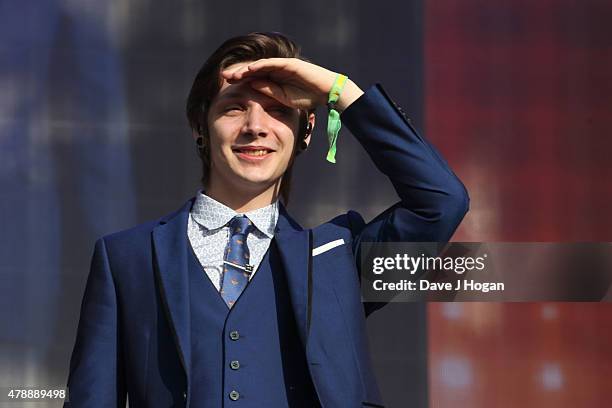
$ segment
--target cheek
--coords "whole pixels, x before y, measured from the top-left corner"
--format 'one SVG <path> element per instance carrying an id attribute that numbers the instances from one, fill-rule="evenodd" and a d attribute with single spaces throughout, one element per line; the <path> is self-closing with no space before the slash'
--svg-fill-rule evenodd
<path id="1" fill-rule="evenodd" d="M 291 159 L 294 154 L 297 140 L 295 135 L 290 133 L 284 137 L 282 142 L 283 144 L 282 162 L 288 163 Z"/>
<path id="2" fill-rule="evenodd" d="M 220 168 L 226 168 L 229 164 L 230 160 L 229 153 L 231 153 L 231 145 L 228 143 L 226 141 L 213 127 L 209 127 L 209 141 L 210 151 L 209 155 L 210 159 L 210 164 L 215 167 Z"/>
<path id="3" fill-rule="evenodd" d="M 227 135 L 228 131 L 224 128 L 219 128 L 212 126 L 209 128 L 211 149 L 214 151 L 220 151 L 232 148 L 231 147 L 231 138 Z"/>
<path id="4" fill-rule="evenodd" d="M 295 147 L 298 142 L 299 135 L 298 126 L 297 120 L 295 122 L 290 124 L 292 125 L 284 126 L 281 132 L 279 129 L 279 133 L 282 142 L 283 148 L 286 152 L 292 153 Z"/>

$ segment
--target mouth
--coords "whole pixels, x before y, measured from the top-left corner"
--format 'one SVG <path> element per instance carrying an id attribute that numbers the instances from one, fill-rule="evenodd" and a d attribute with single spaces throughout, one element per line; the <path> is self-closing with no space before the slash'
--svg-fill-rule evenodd
<path id="1" fill-rule="evenodd" d="M 270 156 L 270 155 L 276 151 L 268 147 L 260 146 L 241 146 L 232 148 L 233 152 L 236 153 L 239 158 L 250 161 L 259 161 L 264 159 Z"/>

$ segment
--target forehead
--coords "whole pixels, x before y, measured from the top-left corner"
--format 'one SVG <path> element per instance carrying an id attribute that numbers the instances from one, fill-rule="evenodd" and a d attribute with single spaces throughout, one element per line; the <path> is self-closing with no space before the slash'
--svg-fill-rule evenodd
<path id="1" fill-rule="evenodd" d="M 250 79 L 246 79 L 235 83 L 230 84 L 224 79 L 221 87 L 219 91 L 213 100 L 214 101 L 220 101 L 234 99 L 262 99 L 266 98 L 271 99 L 251 88 L 248 82 L 250 82 Z"/>

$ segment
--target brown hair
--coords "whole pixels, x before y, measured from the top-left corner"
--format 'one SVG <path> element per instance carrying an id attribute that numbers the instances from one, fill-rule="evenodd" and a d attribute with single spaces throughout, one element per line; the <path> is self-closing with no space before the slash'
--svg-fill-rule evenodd
<path id="1" fill-rule="evenodd" d="M 298 58 L 305 60 L 300 54 L 299 46 L 281 33 L 275 32 L 256 32 L 245 35 L 234 37 L 227 40 L 207 59 L 197 74 L 187 99 L 186 112 L 190 127 L 203 137 L 203 147 L 209 145 L 208 125 L 207 116 L 212 101 L 220 90 L 222 83 L 220 76 L 221 71 L 227 67 L 240 62 L 252 61 L 264 58 Z M 287 169 L 283 176 L 280 192 L 281 197 L 286 204 L 289 198 L 291 172 L 295 155 L 300 152 L 298 148 L 301 140 L 305 139 L 308 114 L 313 111 L 300 111 L 299 132 L 298 137 L 294 146 L 294 153 Z M 210 171 L 210 149 L 203 148 L 199 150 L 199 156 L 203 163 L 201 181 L 204 187 L 208 184 Z"/>

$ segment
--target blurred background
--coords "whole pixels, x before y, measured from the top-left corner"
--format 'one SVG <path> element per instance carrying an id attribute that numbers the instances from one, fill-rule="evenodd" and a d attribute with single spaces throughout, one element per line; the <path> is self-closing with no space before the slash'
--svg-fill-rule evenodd
<path id="1" fill-rule="evenodd" d="M 208 55 L 227 37 L 254 31 L 281 31 L 302 45 L 304 56 L 330 69 L 348 74 L 363 89 L 379 81 L 412 120 L 414 124 L 441 152 L 471 193 L 471 209 L 454 237 L 454 241 L 610 241 L 612 233 L 612 167 L 609 156 L 612 151 L 612 43 L 612 2 L 600 0 L 487 0 L 435 0 L 356 2 L 345 0 L 316 0 L 305 3 L 183 0 L 163 2 L 148 0 L 44 0 L 23 2 L 0 0 L 0 386 L 65 386 L 94 239 L 177 210 L 199 187 L 199 164 L 184 113 L 185 100 L 195 74 Z M 612 307 L 602 303 L 454 303 L 406 304 L 392 303 L 367 319 L 372 352 L 385 402 L 390 407 L 600 407 L 610 405 L 608 392 L 612 373 Z M 326 162 L 325 115 L 321 111 L 311 149 L 296 164 L 290 210 L 304 226 L 314 226 L 352 207 L 369 219 L 398 200 L 392 188 L 346 129 L 341 132 L 336 166 Z"/>

